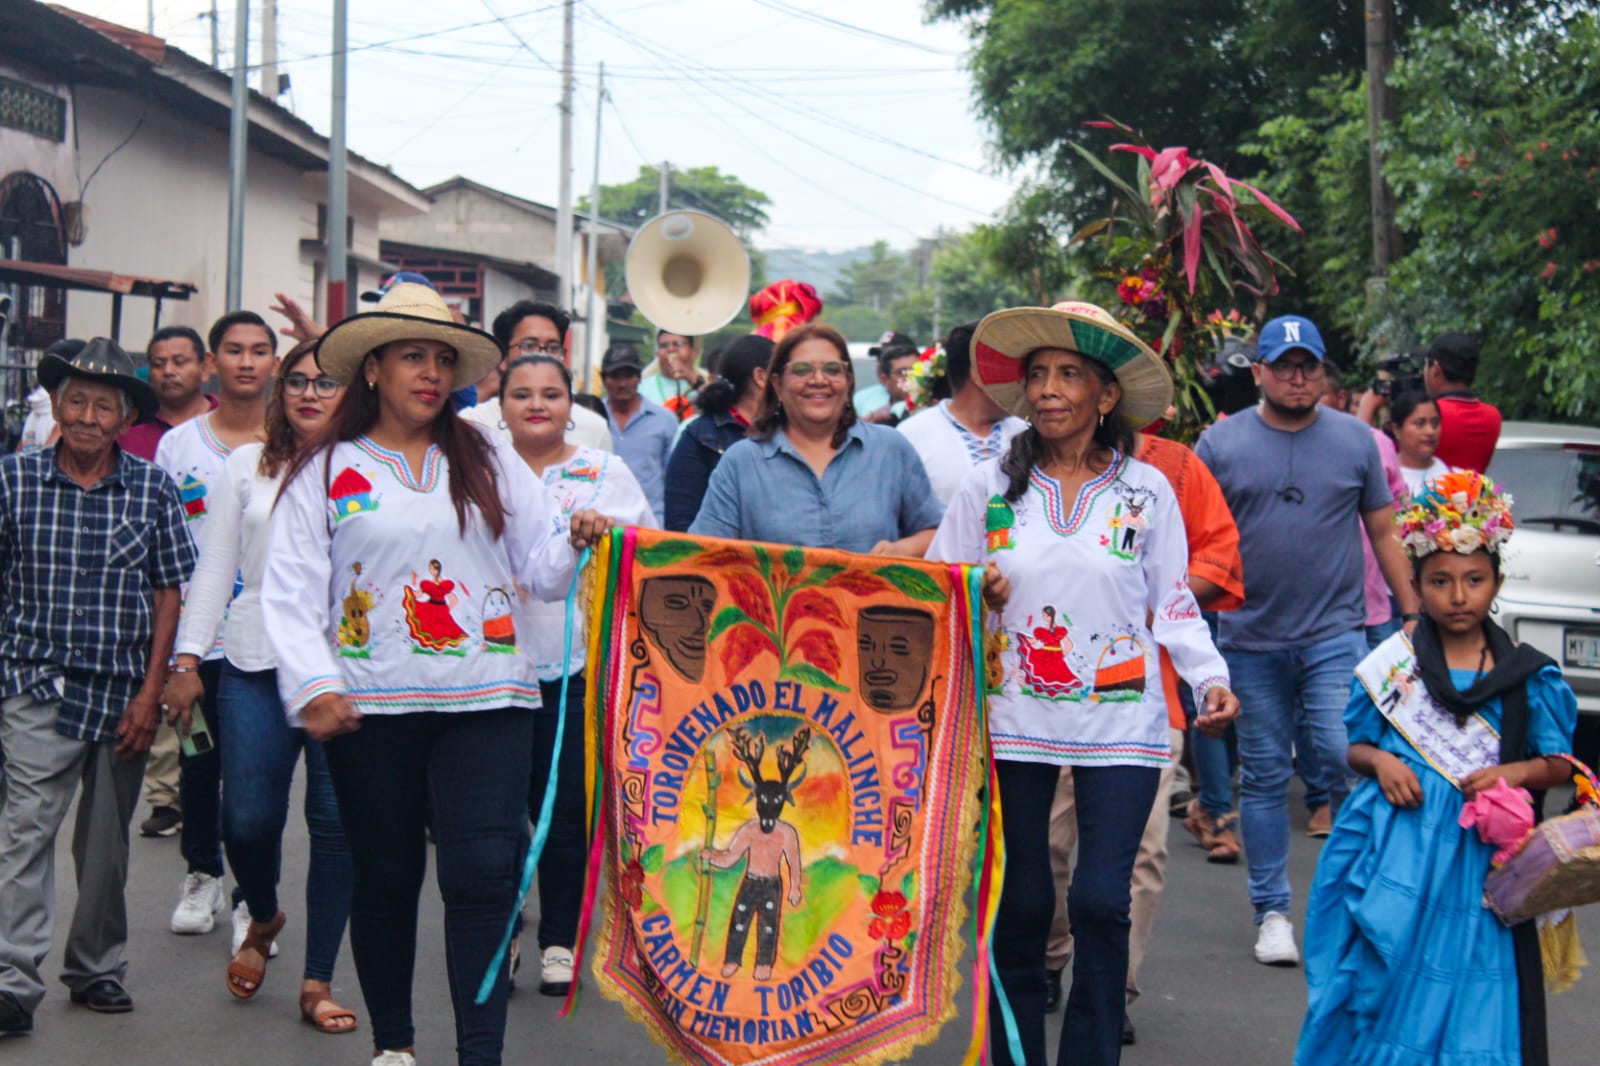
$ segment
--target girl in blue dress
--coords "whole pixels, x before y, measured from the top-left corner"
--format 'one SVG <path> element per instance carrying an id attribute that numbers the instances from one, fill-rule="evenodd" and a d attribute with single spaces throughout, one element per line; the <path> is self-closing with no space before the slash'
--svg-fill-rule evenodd
<path id="1" fill-rule="evenodd" d="M 1428 483 L 1420 499 L 1398 519 L 1420 590 L 1423 615 L 1412 638 L 1397 633 L 1360 666 L 1345 717 L 1350 739 L 1349 765 L 1364 778 L 1346 799 L 1322 853 L 1308 905 L 1305 950 L 1309 1003 L 1295 1060 L 1296 1066 L 1519 1066 L 1546 1062 L 1540 951 L 1532 922 L 1508 930 L 1480 901 L 1494 848 L 1457 823 L 1463 804 L 1499 779 L 1534 792 L 1560 784 L 1570 772 L 1554 754 L 1569 751 L 1576 720 L 1575 698 L 1553 661 L 1525 645 L 1516 645 L 1488 616 L 1501 583 L 1500 552 L 1513 527 L 1508 498 L 1476 472 L 1454 472 Z"/>

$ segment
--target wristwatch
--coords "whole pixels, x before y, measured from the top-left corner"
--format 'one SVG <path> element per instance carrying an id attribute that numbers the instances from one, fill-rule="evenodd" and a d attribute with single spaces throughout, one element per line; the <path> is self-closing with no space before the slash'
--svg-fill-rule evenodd
<path id="1" fill-rule="evenodd" d="M 1407 613 L 1402 613 L 1400 617 L 1402 624 L 1412 622 L 1420 621 L 1422 615 L 1418 612 L 1411 612 Z"/>

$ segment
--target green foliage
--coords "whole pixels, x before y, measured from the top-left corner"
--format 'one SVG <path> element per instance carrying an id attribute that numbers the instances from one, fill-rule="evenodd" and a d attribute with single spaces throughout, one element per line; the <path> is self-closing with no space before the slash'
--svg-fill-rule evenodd
<path id="1" fill-rule="evenodd" d="M 1016 280 L 1015 268 L 997 259 L 990 227 L 980 226 L 970 231 L 942 239 L 929 258 L 928 283 L 912 289 L 891 309 L 892 328 L 903 330 L 924 343 L 936 339 L 934 323 L 936 292 L 940 335 L 955 325 L 976 320 L 993 311 L 1036 302 L 1030 291 Z"/>
<path id="2" fill-rule="evenodd" d="M 867 306 L 837 303 L 827 301 L 822 316 L 822 320 L 835 327 L 851 342 L 865 343 L 874 342 L 886 331 L 891 328 L 891 317 L 888 312 L 875 310 Z"/>
<path id="3" fill-rule="evenodd" d="M 880 240 L 873 244 L 867 257 L 847 265 L 840 273 L 838 293 L 825 297 L 825 302 L 832 301 L 844 305 L 854 304 L 869 307 L 876 311 L 886 310 L 915 282 L 911 265 L 905 254 L 892 251 L 887 241 Z"/>

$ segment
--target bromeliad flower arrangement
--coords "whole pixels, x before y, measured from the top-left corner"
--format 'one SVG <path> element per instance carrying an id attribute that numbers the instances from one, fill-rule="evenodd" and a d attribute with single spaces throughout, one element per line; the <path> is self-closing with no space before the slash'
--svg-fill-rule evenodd
<path id="1" fill-rule="evenodd" d="M 1130 184 L 1112 165 L 1112 156 L 1103 157 L 1076 143 L 1072 147 L 1112 185 L 1110 214 L 1082 228 L 1069 243 L 1086 247 L 1095 240 L 1093 275 L 1115 289 L 1116 301 L 1102 297 L 1123 323 L 1147 340 L 1170 363 L 1176 384 L 1175 416 L 1167 431 L 1183 439 L 1194 436 L 1213 414 L 1195 369 L 1218 341 L 1214 309 L 1242 304 L 1253 307 L 1253 325 L 1266 319 L 1268 300 L 1278 292 L 1277 273 L 1284 265 L 1264 248 L 1252 226 L 1275 225 L 1302 232 L 1296 220 L 1253 185 L 1233 179 L 1216 164 L 1191 156 L 1187 147 L 1152 148 L 1134 128 L 1106 119 L 1084 124 L 1091 128 L 1118 131 L 1130 140 L 1110 146 L 1110 152 L 1136 155 L 1135 178 Z"/>

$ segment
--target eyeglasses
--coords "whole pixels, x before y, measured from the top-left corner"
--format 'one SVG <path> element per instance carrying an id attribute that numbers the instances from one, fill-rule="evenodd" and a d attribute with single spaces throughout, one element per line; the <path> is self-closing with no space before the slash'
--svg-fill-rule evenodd
<path id="1" fill-rule="evenodd" d="M 528 338 L 510 346 L 511 352 L 526 356 L 542 354 L 556 356 L 563 354 L 565 349 L 562 341 L 558 340 L 547 341 L 542 343 L 535 338 Z"/>
<path id="2" fill-rule="evenodd" d="M 284 376 L 283 387 L 286 394 L 293 395 L 300 395 L 306 392 L 308 386 L 313 388 L 318 397 L 329 398 L 335 395 L 341 387 L 341 383 L 332 377 L 323 375 L 313 379 L 302 373 L 295 373 Z"/>
<path id="3" fill-rule="evenodd" d="M 828 379 L 839 379 L 845 377 L 849 369 L 843 361 L 828 361 L 823 363 L 799 362 L 790 363 L 787 369 L 790 376 L 797 378 L 809 378 L 819 371 Z"/>
<path id="4" fill-rule="evenodd" d="M 656 346 L 658 351 L 687 349 L 691 347 L 688 341 L 680 339 L 658 341 Z"/>
<path id="5" fill-rule="evenodd" d="M 1266 364 L 1268 368 L 1276 379 L 1283 381 L 1293 380 L 1297 373 L 1301 375 L 1308 381 L 1322 377 L 1325 372 L 1325 367 L 1320 361 L 1308 363 L 1289 363 L 1281 360 Z"/>

